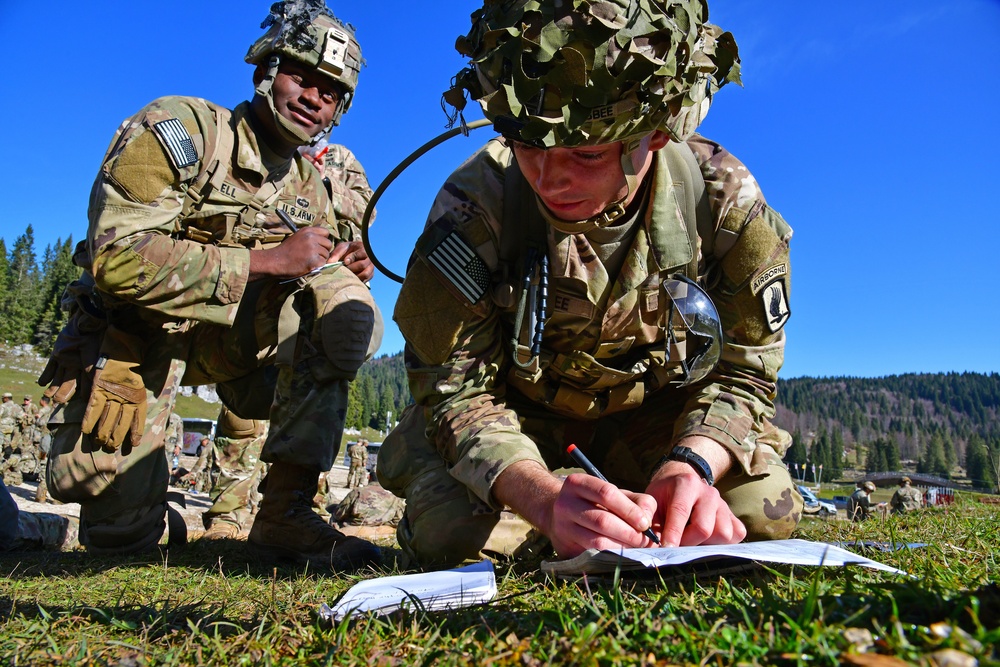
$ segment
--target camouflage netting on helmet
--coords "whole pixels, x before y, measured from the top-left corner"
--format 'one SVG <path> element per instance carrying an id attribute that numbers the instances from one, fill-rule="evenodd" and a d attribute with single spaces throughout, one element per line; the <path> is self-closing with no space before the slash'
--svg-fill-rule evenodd
<path id="1" fill-rule="evenodd" d="M 589 145 L 612 142 L 662 129 L 680 141 L 690 136 L 705 117 L 713 94 L 728 81 L 739 83 L 739 61 L 736 43 L 731 34 L 706 22 L 708 10 L 705 0 L 485 0 L 485 6 L 472 14 L 473 29 L 456 43 L 457 51 L 471 58 L 471 66 L 459 73 L 443 100 L 460 112 L 464 109 L 466 92 L 479 103 L 497 131 L 507 137 L 542 147 Z"/>
<path id="2" fill-rule="evenodd" d="M 286 0 L 272 4 L 268 17 L 260 25 L 268 31 L 251 45 L 245 59 L 250 64 L 266 64 L 272 54 L 287 55 L 323 72 L 344 86 L 349 94 L 356 90 L 359 73 L 363 62 L 353 26 L 337 19 L 322 0 Z"/>

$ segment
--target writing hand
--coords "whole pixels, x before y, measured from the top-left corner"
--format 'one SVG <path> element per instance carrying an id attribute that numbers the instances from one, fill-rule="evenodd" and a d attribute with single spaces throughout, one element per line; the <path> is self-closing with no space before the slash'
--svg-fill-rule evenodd
<path id="1" fill-rule="evenodd" d="M 615 550 L 621 547 L 634 547 L 653 546 L 652 542 L 641 533 L 650 526 L 656 507 L 655 499 L 648 495 L 619 489 L 614 485 L 589 475 L 576 473 L 569 475 L 563 483 L 553 505 L 547 526 L 542 528 L 551 540 L 557 553 L 564 558 L 572 557 L 590 548 Z"/>
<path id="2" fill-rule="evenodd" d="M 656 500 L 657 506 L 654 524 L 660 524 L 661 541 L 664 547 L 739 543 L 746 535 L 746 528 L 732 512 L 715 488 L 707 485 L 688 463 L 677 461 L 668 461 L 656 473 L 645 492 Z"/>
<path id="3" fill-rule="evenodd" d="M 309 273 L 313 269 L 321 266 L 328 262 L 333 245 L 328 229 L 321 227 L 305 227 L 288 236 L 276 247 L 263 250 L 250 250 L 250 281 L 266 277 L 293 278 Z"/>

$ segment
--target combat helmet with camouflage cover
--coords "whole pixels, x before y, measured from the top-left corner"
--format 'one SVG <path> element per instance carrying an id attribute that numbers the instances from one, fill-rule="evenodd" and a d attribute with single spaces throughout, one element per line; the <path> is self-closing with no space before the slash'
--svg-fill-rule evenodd
<path id="1" fill-rule="evenodd" d="M 732 35 L 707 22 L 708 10 L 705 0 L 489 0 L 472 15 L 473 29 L 455 44 L 459 52 L 471 59 L 470 67 L 460 71 L 444 100 L 460 112 L 465 106 L 465 91 L 482 106 L 485 115 L 503 136 L 542 148 L 603 144 L 644 136 L 656 130 L 666 131 L 678 142 L 689 137 L 705 117 L 713 95 L 729 81 L 739 82 L 738 49 Z"/>
<path id="2" fill-rule="evenodd" d="M 288 57 L 301 62 L 334 80 L 343 90 L 331 125 L 339 124 L 341 116 L 350 108 L 357 85 L 359 73 L 363 63 L 360 47 L 352 26 L 339 20 L 321 0 L 287 0 L 272 4 L 268 17 L 260 25 L 268 30 L 251 45 L 245 58 L 248 63 L 266 66 L 267 73 L 255 91 L 267 99 L 280 131 L 291 141 L 304 145 L 315 139 L 276 112 L 271 94 L 271 87 L 282 57 Z"/>
<path id="3" fill-rule="evenodd" d="M 463 69 L 443 97 L 460 115 L 466 103 L 466 94 L 478 101 L 496 131 L 506 138 L 538 148 L 573 147 L 622 142 L 621 164 L 627 186 L 626 195 L 600 214 L 577 225 L 579 231 L 609 224 L 624 214 L 624 204 L 638 187 L 633 155 L 643 138 L 661 129 L 677 142 L 692 135 L 707 113 L 714 94 L 729 81 L 739 82 L 739 54 L 732 35 L 707 22 L 708 8 L 704 0 L 487 0 L 482 8 L 472 14 L 473 29 L 455 43 L 458 51 L 471 59 L 470 67 Z"/>

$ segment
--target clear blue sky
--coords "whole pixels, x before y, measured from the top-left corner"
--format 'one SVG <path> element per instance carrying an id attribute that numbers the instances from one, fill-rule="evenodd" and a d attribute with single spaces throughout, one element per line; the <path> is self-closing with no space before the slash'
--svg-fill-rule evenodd
<path id="1" fill-rule="evenodd" d="M 794 226 L 792 307 L 784 376 L 878 376 L 911 372 L 1000 371 L 1000 229 L 995 207 L 1000 191 L 992 172 L 1000 151 L 1000 83 L 995 68 L 1000 60 L 1000 3 L 996 0 L 885 0 L 853 6 L 773 0 L 710 0 L 711 20 L 734 33 L 742 53 L 744 89 L 729 85 L 719 95 L 701 132 L 723 144 L 751 168 L 770 202 Z M 0 117 L 0 181 L 6 194 L 2 234 L 8 245 L 32 223 L 38 253 L 57 239 L 85 234 L 87 194 L 104 151 L 118 123 L 156 97 L 173 94 L 201 96 L 231 107 L 252 94 L 251 69 L 242 59 L 271 3 L 265 0 L 58 1 L 54 4 L 4 3 L 0 24 L 9 44 Z M 339 17 L 354 24 L 367 61 L 355 104 L 332 138 L 354 149 L 375 188 L 401 159 L 445 128 L 439 97 L 463 63 L 453 48 L 455 38 L 467 31 L 474 1 L 340 0 L 330 5 Z M 384 194 L 372 236 L 378 258 L 400 274 L 434 195 L 449 172 L 491 136 L 487 128 L 453 140 L 418 161 Z M 372 289 L 389 322 L 380 353 L 396 353 L 404 343 L 390 319 L 399 286 L 378 275 Z"/>

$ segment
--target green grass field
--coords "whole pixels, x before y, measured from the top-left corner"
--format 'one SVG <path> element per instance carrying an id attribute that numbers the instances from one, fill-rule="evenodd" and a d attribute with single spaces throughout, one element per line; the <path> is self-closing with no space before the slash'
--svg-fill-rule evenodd
<path id="1" fill-rule="evenodd" d="M 395 543 L 385 543 L 383 568 L 348 576 L 268 567 L 247 556 L 245 543 L 193 543 L 174 553 L 125 558 L 92 557 L 83 552 L 0 556 L 0 664 L 189 665 L 279 664 L 356 665 L 671 665 L 675 664 L 750 665 L 999 665 L 1000 588 L 995 584 L 1000 540 L 994 506 L 962 494 L 954 506 L 856 524 L 841 520 L 804 520 L 795 536 L 820 541 L 927 542 L 928 547 L 892 553 L 866 552 L 869 557 L 909 572 L 910 578 L 859 568 L 760 566 L 735 574 L 662 573 L 651 578 L 548 580 L 530 564 L 498 566 L 499 598 L 484 606 L 446 613 L 413 612 L 325 625 L 316 615 L 320 603 L 331 603 L 360 579 L 402 572 Z"/>

